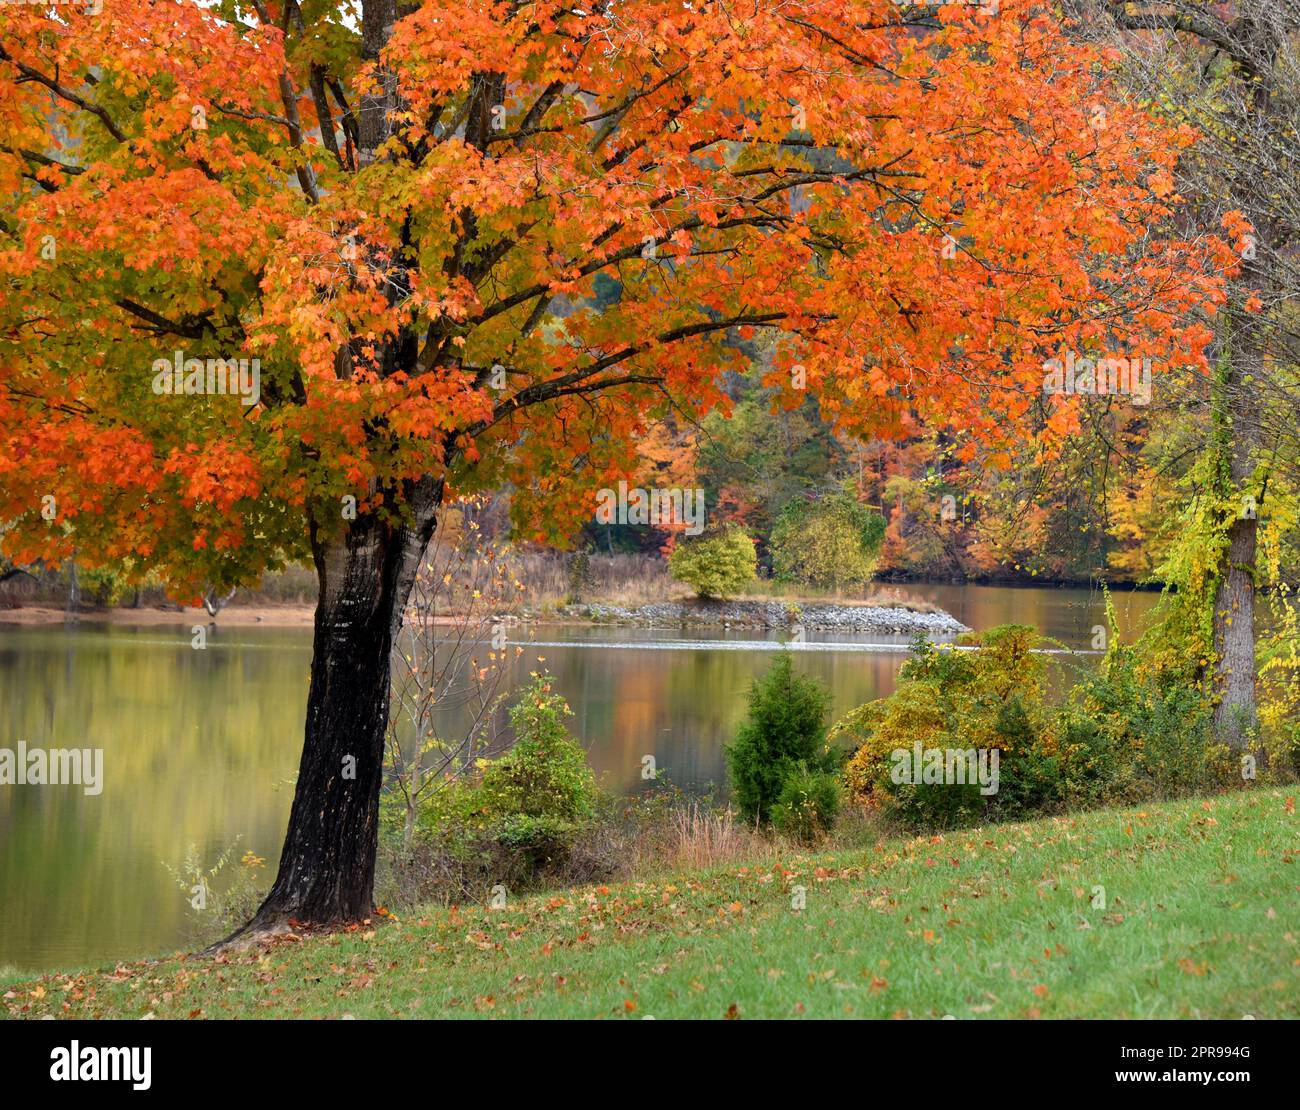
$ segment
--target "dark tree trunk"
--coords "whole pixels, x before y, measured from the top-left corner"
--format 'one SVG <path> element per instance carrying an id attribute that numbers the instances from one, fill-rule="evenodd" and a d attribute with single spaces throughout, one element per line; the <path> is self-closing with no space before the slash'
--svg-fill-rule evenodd
<path id="1" fill-rule="evenodd" d="M 289 824 L 274 885 L 254 918 L 240 933 L 272 930 L 291 920 L 322 925 L 355 921 L 371 915 L 383 754 L 389 713 L 391 651 L 418 568 L 433 532 L 443 484 L 430 481 L 412 491 L 413 522 L 397 528 L 369 516 L 354 522 L 345 534 L 314 545 L 320 592 L 316 615 L 304 744 Z"/>
<path id="2" fill-rule="evenodd" d="M 80 592 L 76 560 L 74 551 L 73 556 L 69 561 L 69 588 L 67 610 L 68 614 L 76 615 L 80 608 Z"/>

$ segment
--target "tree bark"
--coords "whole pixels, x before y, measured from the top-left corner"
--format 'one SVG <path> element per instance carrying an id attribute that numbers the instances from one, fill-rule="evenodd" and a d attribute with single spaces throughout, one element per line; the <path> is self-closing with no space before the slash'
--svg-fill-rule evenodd
<path id="1" fill-rule="evenodd" d="M 1263 505 L 1244 499 L 1255 470 L 1255 451 L 1259 435 L 1259 407 L 1251 375 L 1258 372 L 1259 351 L 1249 328 L 1234 330 L 1216 402 L 1216 449 L 1222 456 L 1218 462 L 1229 478 L 1232 495 L 1240 498 L 1235 516 L 1228 528 L 1228 545 L 1220 565 L 1212 622 L 1216 661 L 1215 690 L 1218 699 L 1214 715 L 1215 732 L 1233 751 L 1246 748 L 1256 721 L 1255 582 L 1258 518 Z M 1219 437 L 1219 429 L 1226 424 L 1226 440 Z"/>
<path id="2" fill-rule="evenodd" d="M 273 931 L 292 921 L 328 926 L 363 919 L 372 913 L 382 765 L 389 714 L 391 652 L 418 568 L 433 533 L 443 488 L 441 481 L 426 480 L 411 493 L 412 521 L 396 527 L 369 516 L 354 522 L 346 532 L 313 545 L 320 589 L 316 614 L 304 744 L 292 809 L 275 883 L 252 921 L 232 937 Z"/>
<path id="3" fill-rule="evenodd" d="M 1255 519 L 1236 520 L 1230 527 L 1226 570 L 1219 583 L 1215 602 L 1213 624 L 1217 663 L 1216 682 L 1219 698 L 1214 717 L 1216 732 L 1234 751 L 1247 748 L 1250 731 L 1256 723 L 1256 674 L 1254 621 L 1255 589 L 1253 570 L 1255 564 L 1257 523 Z"/>

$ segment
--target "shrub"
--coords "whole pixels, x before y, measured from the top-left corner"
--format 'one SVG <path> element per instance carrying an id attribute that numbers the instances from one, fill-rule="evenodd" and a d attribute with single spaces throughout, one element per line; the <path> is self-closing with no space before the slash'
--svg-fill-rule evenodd
<path id="1" fill-rule="evenodd" d="M 831 758 L 825 746 L 824 720 L 830 694 L 815 680 L 795 675 L 789 652 L 779 653 L 768 673 L 753 683 L 749 695 L 748 717 L 739 730 L 735 742 L 726 750 L 733 797 L 745 819 L 767 822 L 787 780 L 801 765 L 806 769 L 830 769 Z"/>
<path id="2" fill-rule="evenodd" d="M 1114 645 L 1098 671 L 1078 682 L 1065 705 L 1053 710 L 1044 703 L 1041 657 L 1032 652 L 1038 638 L 1030 628 L 1003 626 L 966 639 L 981 649 L 966 653 L 919 642 L 901 670 L 895 693 L 850 712 L 830 730 L 829 742 L 854 747 L 845 769 L 846 786 L 854 801 L 885 808 L 918 828 L 940 828 L 971 821 L 1022 816 L 1076 805 L 1126 802 L 1203 790 L 1228 781 L 1235 770 L 1223 746 L 1214 743 L 1211 703 L 1189 676 L 1147 666 L 1138 650 Z M 999 758 L 998 790 L 986 796 L 972 783 L 895 783 L 890 776 L 892 752 L 918 744 L 924 749 L 997 750 Z"/>
<path id="3" fill-rule="evenodd" d="M 889 792 L 890 755 L 898 748 L 909 749 L 918 740 L 927 748 L 944 735 L 944 724 L 938 705 L 929 688 L 915 683 L 904 683 L 900 676 L 900 687 L 888 698 L 870 702 L 849 713 L 832 727 L 828 735 L 828 743 L 838 746 L 847 746 L 852 753 L 845 766 L 845 781 L 850 797 L 856 802 L 870 806 L 878 805 Z"/>
<path id="4" fill-rule="evenodd" d="M 594 819 L 601 796 L 583 750 L 565 727 L 564 718 L 572 713 L 562 697 L 551 690 L 549 676 L 534 675 L 508 714 L 517 741 L 501 758 L 480 761 L 476 777 L 456 780 L 432 794 L 420 815 L 420 841 L 400 866 L 412 865 L 417 857 L 436 862 L 436 873 L 426 876 L 429 883 L 467 897 L 481 896 L 493 884 L 524 885 L 565 865 L 575 846 Z"/>
<path id="5" fill-rule="evenodd" d="M 679 544 L 673 551 L 669 562 L 670 570 L 674 578 L 691 586 L 700 597 L 723 599 L 736 595 L 756 577 L 757 559 L 753 541 L 738 527 L 730 526 L 718 532 Z"/>
<path id="6" fill-rule="evenodd" d="M 509 752 L 486 766 L 477 792 L 483 812 L 493 819 L 523 817 L 578 822 L 590 818 L 595 807 L 596 787 L 594 776 L 587 764 L 585 752 L 564 726 L 564 717 L 573 713 L 560 695 L 552 692 L 549 677 L 534 674 L 532 682 L 523 690 L 508 715 L 517 740 Z"/>
<path id="7" fill-rule="evenodd" d="M 931 811 L 937 824 L 949 824 L 955 819 L 1001 804 L 1008 809 L 1019 796 L 1013 782 L 1021 757 L 1032 751 L 1045 752 L 1053 747 L 1050 716 L 1043 703 L 1041 687 L 1042 659 L 1033 652 L 1039 637 L 1026 626 L 1007 625 L 964 637 L 959 647 L 976 646 L 978 651 L 958 650 L 919 639 L 913 646 L 913 655 L 900 670 L 897 690 L 891 695 L 853 711 L 831 728 L 830 742 L 854 748 L 845 770 L 846 784 L 854 800 L 873 806 L 889 800 L 922 824 Z M 894 783 L 890 777 L 892 752 L 912 749 L 918 741 L 922 748 L 999 751 L 999 795 L 986 797 L 963 787 Z"/>
<path id="8" fill-rule="evenodd" d="M 1234 771 L 1226 747 L 1215 740 L 1212 702 L 1200 686 L 1183 673 L 1148 668 L 1136 649 L 1116 645 L 1110 650 L 1097 673 L 1078 683 L 1061 715 L 1063 747 L 1069 761 L 1067 795 L 1073 802 L 1126 801 L 1204 790 L 1228 782 Z"/>
<path id="9" fill-rule="evenodd" d="M 876 569 L 885 532 L 885 519 L 860 504 L 848 493 L 838 492 L 814 501 L 799 499 L 788 503 L 781 512 L 772 531 L 770 543 L 776 579 L 835 589 L 845 585 L 857 585 L 870 580 Z"/>
<path id="10" fill-rule="evenodd" d="M 916 828 L 943 828 L 997 816 L 1011 816 L 1052 807 L 1063 792 L 1054 718 L 1044 703 L 1042 687 L 1043 659 L 1033 651 L 1039 638 L 1031 627 L 1008 625 L 964 637 L 956 648 L 917 641 L 912 656 L 901 669 L 895 694 L 854 710 L 831 729 L 830 742 L 855 746 L 845 768 L 846 785 L 855 801 L 886 808 Z M 895 782 L 891 775 L 894 751 L 911 752 L 917 744 L 924 749 L 984 753 L 990 767 L 994 751 L 998 760 L 997 793 L 983 794 L 977 782 L 947 783 Z"/>
<path id="11" fill-rule="evenodd" d="M 833 826 L 840 807 L 841 783 L 838 775 L 830 771 L 809 769 L 805 764 L 797 764 L 784 779 L 776 802 L 771 809 L 771 822 L 779 832 L 806 843 L 813 843 L 828 833 Z"/>
<path id="12" fill-rule="evenodd" d="M 592 572 L 589 554 L 585 551 L 578 551 L 572 555 L 568 565 L 568 602 L 572 604 L 581 603 L 591 585 L 592 579 Z"/>
<path id="13" fill-rule="evenodd" d="M 979 822 L 984 810 L 985 797 L 981 793 L 978 784 L 953 785 L 915 783 L 892 786 L 889 810 L 903 825 L 916 830 L 937 830 L 948 829 Z"/>
<path id="14" fill-rule="evenodd" d="M 179 867 L 174 867 L 163 860 L 163 865 L 184 895 L 190 912 L 194 936 L 206 938 L 227 934 L 248 921 L 255 913 L 265 895 L 265 859 L 248 850 L 239 858 L 239 867 L 230 867 L 240 838 L 236 837 L 222 852 L 213 865 L 205 867 L 198 847 L 190 842 Z"/>

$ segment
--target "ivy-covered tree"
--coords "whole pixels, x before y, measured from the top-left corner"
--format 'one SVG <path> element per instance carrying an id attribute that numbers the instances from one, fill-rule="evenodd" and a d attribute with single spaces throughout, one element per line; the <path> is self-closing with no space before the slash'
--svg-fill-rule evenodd
<path id="1" fill-rule="evenodd" d="M 1181 650 L 1200 661 L 1216 703 L 1215 728 L 1234 749 L 1247 747 L 1258 724 L 1257 593 L 1260 584 L 1277 577 L 1280 535 L 1295 527 L 1300 476 L 1300 435 L 1294 415 L 1300 399 L 1300 346 L 1296 341 L 1296 306 L 1300 285 L 1295 249 L 1300 230 L 1300 192 L 1295 171 L 1300 136 L 1300 0 L 1139 0 L 1094 0 L 1083 23 L 1100 39 L 1122 50 L 1127 83 L 1172 122 L 1197 132 L 1198 142 L 1179 164 L 1178 187 L 1189 199 L 1189 225 L 1208 230 L 1229 227 L 1239 256 L 1218 323 L 1213 372 L 1203 375 L 1190 395 L 1199 408 L 1204 435 L 1200 462 L 1186 482 L 1176 544 L 1160 571 L 1179 586 L 1179 605 L 1196 610 L 1179 615 L 1188 637 Z M 1300 673 L 1300 653 L 1293 643 L 1288 650 L 1292 687 Z"/>

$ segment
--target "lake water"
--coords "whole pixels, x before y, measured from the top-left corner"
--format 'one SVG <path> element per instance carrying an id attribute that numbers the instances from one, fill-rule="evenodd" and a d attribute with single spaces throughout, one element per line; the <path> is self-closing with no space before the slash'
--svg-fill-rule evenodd
<path id="1" fill-rule="evenodd" d="M 210 633 L 206 651 L 193 650 L 187 627 L 81 625 L 29 628 L 0 624 L 0 747 L 103 748 L 103 792 L 89 797 L 79 786 L 0 786 L 0 964 L 30 970 L 100 964 L 174 950 L 190 941 L 188 897 L 164 865 L 179 866 L 189 846 L 209 866 L 234 843 L 265 858 L 272 876 L 287 818 L 300 751 L 310 655 L 309 628 L 227 627 Z M 503 689 L 526 680 L 529 671 L 548 669 L 575 712 L 569 726 L 588 749 L 591 764 L 610 790 L 637 789 L 644 755 L 654 755 L 658 772 L 682 788 L 703 789 L 723 781 L 723 750 L 743 715 L 747 688 L 769 663 L 780 638 L 747 631 L 690 632 L 672 630 L 538 626 L 513 633 L 526 645 Z M 1032 625 L 1071 648 L 1088 649 L 1094 625 L 1104 622 L 1102 595 L 1085 590 L 916 584 L 903 591 L 940 606 L 977 630 L 1012 621 Z M 796 655 L 796 666 L 831 687 L 834 716 L 891 691 L 907 649 L 905 638 L 828 638 L 812 634 Z M 1155 601 L 1155 594 L 1114 594 L 1123 627 L 1136 627 Z M 1062 683 L 1089 660 L 1056 658 Z"/>

